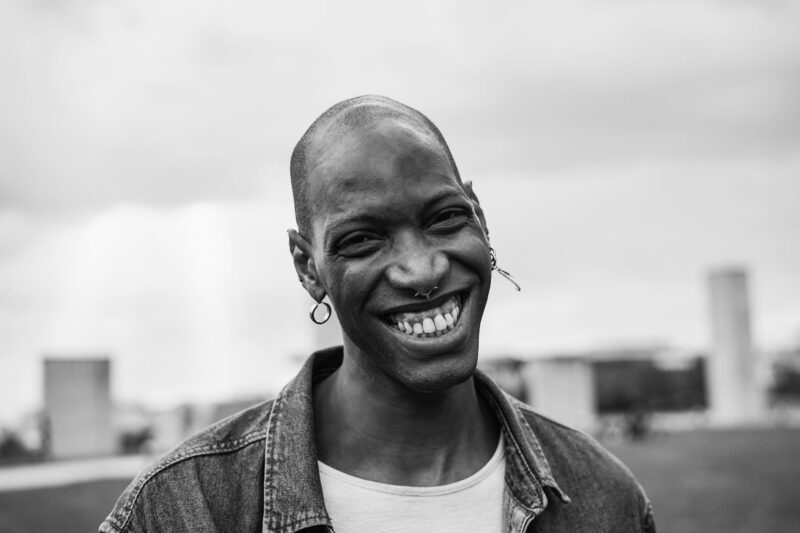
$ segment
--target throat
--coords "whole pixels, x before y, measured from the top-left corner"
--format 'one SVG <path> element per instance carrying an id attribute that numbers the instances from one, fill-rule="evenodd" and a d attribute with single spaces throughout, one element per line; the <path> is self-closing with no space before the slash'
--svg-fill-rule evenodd
<path id="1" fill-rule="evenodd" d="M 480 469 L 495 452 L 500 430 L 488 410 L 479 400 L 471 379 L 441 394 L 431 395 L 427 403 L 409 402 L 404 405 L 378 397 L 360 394 L 357 389 L 342 382 L 343 374 L 337 371 L 314 388 L 315 430 L 319 460 L 336 469 L 360 478 L 394 485 L 429 486 L 451 483 L 467 477 Z"/>

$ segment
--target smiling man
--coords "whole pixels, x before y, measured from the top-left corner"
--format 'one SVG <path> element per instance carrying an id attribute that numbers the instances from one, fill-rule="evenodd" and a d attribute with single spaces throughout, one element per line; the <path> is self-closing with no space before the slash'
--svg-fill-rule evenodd
<path id="1" fill-rule="evenodd" d="M 292 156 L 291 173 L 298 229 L 289 231 L 290 248 L 298 278 L 315 302 L 311 317 L 316 323 L 326 319 L 327 297 L 338 313 L 344 345 L 312 354 L 297 377 L 274 399 L 222 421 L 187 441 L 137 478 L 123 495 L 100 531 L 265 531 L 286 533 L 303 531 L 370 532 L 646 532 L 655 530 L 649 501 L 629 471 L 588 436 L 542 417 L 500 391 L 492 381 L 476 371 L 481 320 L 496 266 L 483 212 L 469 183 L 463 183 L 447 144 L 438 129 L 420 112 L 385 97 L 367 96 L 341 102 L 319 117 L 300 140 Z"/>

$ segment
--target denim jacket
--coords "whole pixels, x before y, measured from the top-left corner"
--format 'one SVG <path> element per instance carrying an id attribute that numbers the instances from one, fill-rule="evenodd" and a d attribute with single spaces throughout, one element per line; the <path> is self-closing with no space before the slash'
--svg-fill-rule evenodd
<path id="1" fill-rule="evenodd" d="M 332 532 L 333 527 L 324 505 L 318 469 L 313 423 L 312 385 L 341 365 L 342 351 L 341 346 L 314 353 L 299 373 L 272 401 L 265 402 L 222 420 L 190 438 L 135 478 L 118 500 L 112 512 L 100 526 L 100 533 L 139 532 Z M 628 469 L 590 437 L 536 414 L 530 407 L 505 394 L 486 376 L 476 371 L 475 381 L 478 392 L 487 400 L 499 420 L 504 435 L 506 466 L 503 512 L 504 533 L 596 532 L 655 532 L 651 507 L 644 493 Z"/>

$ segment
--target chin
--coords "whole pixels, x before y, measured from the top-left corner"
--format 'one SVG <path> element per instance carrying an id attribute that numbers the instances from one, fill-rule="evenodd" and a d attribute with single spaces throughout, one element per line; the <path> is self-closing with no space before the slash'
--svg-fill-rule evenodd
<path id="1" fill-rule="evenodd" d="M 422 393 L 436 393 L 445 391 L 463 383 L 473 377 L 477 364 L 477 349 L 472 353 L 461 353 L 409 367 L 404 368 L 395 379 L 410 389 Z"/>

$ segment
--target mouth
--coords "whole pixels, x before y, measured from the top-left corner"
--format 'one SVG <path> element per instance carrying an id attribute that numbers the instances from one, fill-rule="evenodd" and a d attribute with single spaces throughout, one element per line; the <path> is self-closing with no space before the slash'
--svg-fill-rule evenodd
<path id="1" fill-rule="evenodd" d="M 463 305 L 464 298 L 460 292 L 451 296 L 443 302 L 429 308 L 408 312 L 394 313 L 386 315 L 385 320 L 390 326 L 407 335 L 419 338 L 438 337 L 448 334 L 457 326 Z"/>

